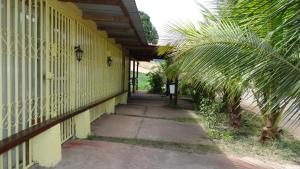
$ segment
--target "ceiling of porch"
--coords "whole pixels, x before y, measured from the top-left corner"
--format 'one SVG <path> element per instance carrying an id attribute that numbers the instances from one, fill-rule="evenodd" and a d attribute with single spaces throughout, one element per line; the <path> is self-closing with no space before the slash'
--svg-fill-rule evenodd
<path id="1" fill-rule="evenodd" d="M 96 23 L 99 30 L 103 30 L 107 32 L 108 36 L 115 39 L 116 43 L 121 44 L 124 48 L 128 50 L 131 56 L 132 57 L 138 60 L 145 60 L 143 61 L 151 60 L 156 56 L 156 52 L 157 46 L 148 45 L 140 18 L 138 10 L 136 5 L 135 0 L 59 0 L 66 2 L 72 2 L 76 4 L 83 12 L 83 18 L 85 19 L 92 20 Z"/>

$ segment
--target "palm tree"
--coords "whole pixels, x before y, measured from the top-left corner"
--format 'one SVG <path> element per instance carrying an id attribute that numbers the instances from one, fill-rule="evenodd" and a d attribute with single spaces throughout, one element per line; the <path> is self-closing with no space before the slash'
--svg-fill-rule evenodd
<path id="1" fill-rule="evenodd" d="M 262 139 L 271 138 L 275 137 L 277 130 L 277 124 L 279 117 L 294 117 L 294 124 L 300 121 L 300 117 L 295 110 L 299 110 L 300 98 L 300 70 L 299 41 L 299 17 L 292 16 L 290 17 L 281 15 L 282 21 L 278 23 L 279 27 L 270 32 L 264 33 L 249 29 L 250 24 L 244 21 L 244 24 L 239 23 L 232 17 L 217 19 L 213 19 L 205 23 L 199 23 L 198 25 L 183 23 L 185 24 L 175 24 L 171 26 L 173 38 L 170 42 L 176 57 L 174 62 L 184 77 L 197 79 L 198 76 L 210 83 L 220 86 L 225 86 L 238 96 L 237 92 L 246 87 L 255 89 L 256 96 L 261 108 L 265 121 L 262 133 Z M 274 9 L 274 4 L 270 4 L 269 11 L 273 11 L 272 15 L 278 15 L 282 9 L 291 8 L 299 15 L 299 8 L 296 8 L 288 2 L 276 1 L 282 7 Z M 281 36 L 277 31 L 286 32 L 285 36 Z M 298 25 L 296 27 L 289 24 L 293 21 Z M 236 90 L 236 86 L 240 86 L 240 90 Z M 268 24 L 260 23 L 262 27 Z M 292 34 L 292 30 L 298 32 Z M 263 33 L 267 36 L 262 37 Z M 229 85 L 232 83 L 237 85 Z"/>
<path id="2" fill-rule="evenodd" d="M 266 0 L 260 0 L 248 1 L 244 0 L 240 1 L 231 0 L 221 8 L 221 16 L 226 19 L 229 18 L 235 21 L 243 28 L 254 31 L 256 35 L 267 40 L 270 45 L 275 48 L 278 53 L 283 57 L 289 60 L 294 60 L 294 55 L 299 56 L 299 48 L 300 42 L 299 38 L 300 30 L 299 24 L 300 18 L 300 0 L 292 0 L 288 1 L 284 0 L 276 0 L 272 1 Z M 283 110 L 286 105 L 281 105 L 275 104 L 277 95 L 272 90 L 279 88 L 277 81 L 273 81 L 273 82 L 261 88 L 264 90 L 252 90 L 265 121 L 264 129 L 261 140 L 266 138 L 273 137 L 277 130 L 277 126 L 282 115 Z M 271 69 L 264 72 L 268 74 L 274 74 L 276 69 Z M 265 112 L 271 109 L 273 110 L 270 114 Z"/>

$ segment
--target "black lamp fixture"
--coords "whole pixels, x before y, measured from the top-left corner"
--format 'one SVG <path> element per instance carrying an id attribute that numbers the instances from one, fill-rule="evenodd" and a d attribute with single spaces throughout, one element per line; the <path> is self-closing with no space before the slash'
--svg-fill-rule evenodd
<path id="1" fill-rule="evenodd" d="M 113 61 L 112 60 L 110 56 L 108 56 L 107 59 L 107 65 L 110 67 L 111 66 Z"/>
<path id="2" fill-rule="evenodd" d="M 76 46 L 75 45 L 75 49 L 76 59 L 80 62 L 82 59 L 84 51 L 81 49 L 80 45 Z"/>

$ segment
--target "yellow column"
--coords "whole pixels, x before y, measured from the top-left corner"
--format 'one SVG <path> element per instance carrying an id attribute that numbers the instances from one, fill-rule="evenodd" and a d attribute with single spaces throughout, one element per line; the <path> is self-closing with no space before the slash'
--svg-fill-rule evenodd
<path id="1" fill-rule="evenodd" d="M 115 98 L 112 99 L 107 102 L 106 103 L 106 109 L 105 110 L 107 111 L 104 111 L 108 114 L 112 114 L 115 113 Z"/>
<path id="2" fill-rule="evenodd" d="M 76 137 L 82 139 L 87 138 L 91 133 L 90 115 L 90 110 L 88 110 L 76 116 L 75 117 L 75 129 Z"/>
<path id="3" fill-rule="evenodd" d="M 128 93 L 127 92 L 119 96 L 120 98 L 120 104 L 127 104 L 128 98 Z"/>
<path id="4" fill-rule="evenodd" d="M 58 164 L 62 157 L 61 143 L 60 124 L 57 125 L 38 135 L 32 139 L 32 153 L 33 161 L 39 164 L 40 166 L 45 167 L 53 167 Z"/>

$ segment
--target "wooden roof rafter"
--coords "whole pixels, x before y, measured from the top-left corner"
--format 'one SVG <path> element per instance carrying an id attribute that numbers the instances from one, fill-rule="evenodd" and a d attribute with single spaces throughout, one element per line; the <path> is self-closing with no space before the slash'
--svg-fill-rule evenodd
<path id="1" fill-rule="evenodd" d="M 65 2 L 80 3 L 96 4 L 109 5 L 119 5 L 120 1 L 119 3 L 119 0 L 59 0 Z"/>
<path id="2" fill-rule="evenodd" d="M 136 57 L 140 59 L 141 58 L 136 56 L 140 53 L 140 56 L 149 55 L 148 59 L 156 55 L 156 51 L 157 47 L 155 46 L 148 45 L 146 38 L 141 21 L 139 18 L 139 12 L 134 1 L 135 0 L 59 0 L 65 2 L 70 2 L 74 3 L 82 10 L 83 14 L 83 18 L 89 20 L 96 22 L 97 28 L 101 30 L 106 31 L 109 37 L 114 39 L 116 43 L 120 44 L 131 53 Z"/>
<path id="3" fill-rule="evenodd" d="M 129 24 L 130 19 L 128 17 L 124 16 L 107 15 L 100 15 L 89 13 L 84 13 L 83 16 L 84 19 L 92 20 L 96 21 L 111 22 L 128 22 Z"/>

